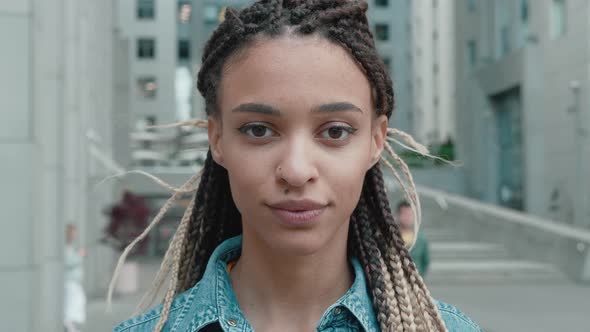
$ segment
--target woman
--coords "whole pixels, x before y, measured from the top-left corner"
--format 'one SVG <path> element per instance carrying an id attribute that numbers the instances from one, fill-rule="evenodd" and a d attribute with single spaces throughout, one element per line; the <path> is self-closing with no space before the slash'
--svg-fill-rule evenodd
<path id="1" fill-rule="evenodd" d="M 343 331 L 479 331 L 476 325 L 455 309 L 432 299 L 409 256 L 389 207 L 380 166 L 381 154 L 384 148 L 402 168 L 413 189 L 408 169 L 387 144 L 388 133 L 398 133 L 409 144 L 420 147 L 407 136 L 386 127 L 393 108 L 392 83 L 377 53 L 366 19 L 367 3 L 347 0 L 305 1 L 258 1 L 239 12 L 227 8 L 225 19 L 206 44 L 197 88 L 205 98 L 210 149 L 195 196 L 181 222 L 155 283 L 156 290 L 170 271 L 173 276 L 163 305 L 118 326 L 115 331 Z M 164 209 L 194 186 L 196 176 L 176 192 Z M 420 210 L 414 190 L 406 190 L 415 212 Z"/>
<path id="2" fill-rule="evenodd" d="M 66 332 L 75 332 L 79 331 L 78 327 L 86 322 L 86 296 L 82 285 L 83 277 L 83 259 L 86 255 L 86 250 L 82 248 L 77 249 L 75 246 L 78 230 L 74 224 L 68 224 L 66 227 L 66 244 L 64 254 L 65 269 L 64 274 L 64 324 Z"/>

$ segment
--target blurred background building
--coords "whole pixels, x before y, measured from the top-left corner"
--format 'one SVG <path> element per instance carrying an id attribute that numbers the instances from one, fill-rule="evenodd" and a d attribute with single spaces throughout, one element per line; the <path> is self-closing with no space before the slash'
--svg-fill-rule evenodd
<path id="1" fill-rule="evenodd" d="M 114 1 L 30 1 L 10 0 L 0 2 L 0 39 L 3 45 L 0 66 L 1 115 L 0 128 L 0 184 L 0 197 L 3 209 L 0 237 L 0 309 L 3 313 L 3 331 L 63 331 L 62 307 L 63 295 L 63 257 L 65 224 L 70 223 L 78 225 L 82 242 L 88 247 L 86 282 L 90 292 L 98 285 L 100 276 L 110 268 L 100 264 L 95 238 L 104 223 L 101 209 L 113 200 L 112 184 L 94 187 L 99 180 L 121 168 L 113 158 L 113 117 L 120 108 L 115 102 L 125 100 L 116 96 L 113 88 L 117 75 L 113 68 L 126 69 L 119 62 L 120 49 L 126 45 L 119 42 L 115 16 L 116 5 Z"/>
<path id="2" fill-rule="evenodd" d="M 391 124 L 407 132 L 412 132 L 414 129 L 413 107 L 412 96 L 413 90 L 412 71 L 411 16 L 411 7 L 409 1 L 393 1 L 384 0 L 376 2 L 370 7 L 367 14 L 372 26 L 372 31 L 374 31 L 375 43 L 384 63 L 389 69 L 391 75 L 394 82 L 396 111 L 390 121 Z M 399 15 L 399 20 L 391 20 L 391 17 Z"/>
<path id="3" fill-rule="evenodd" d="M 590 226 L 589 192 L 590 176 L 585 176 L 590 154 L 588 134 L 590 119 L 588 114 L 589 12 L 588 2 L 584 0 L 553 1 L 505 0 L 492 1 L 464 0 L 447 3 L 434 0 L 403 1 L 375 0 L 368 12 L 377 46 L 385 63 L 389 65 L 396 93 L 396 108 L 391 124 L 410 133 L 435 151 L 443 144 L 453 142 L 455 158 L 465 165 L 459 169 L 447 167 L 417 167 L 416 176 L 419 183 L 544 217 L 582 226 Z"/>
<path id="4" fill-rule="evenodd" d="M 438 144 L 449 139 L 455 139 L 455 134 L 454 67 L 454 6 L 443 5 L 439 6 L 437 1 L 405 1 L 379 0 L 372 3 L 368 12 L 377 46 L 384 62 L 389 68 L 393 79 L 396 98 L 396 108 L 390 123 L 397 128 L 411 133 L 422 142 L 429 144 Z"/>
<path id="5" fill-rule="evenodd" d="M 516 285 L 552 285 L 542 291 L 568 304 L 590 299 L 587 292 L 567 283 L 590 281 L 590 131 L 590 2 L 583 0 L 455 0 L 370 0 L 368 15 L 379 53 L 392 74 L 397 106 L 390 123 L 430 146 L 433 154 L 464 163 L 463 167 L 454 167 L 399 152 L 410 166 L 424 196 L 425 231 L 435 251 L 432 276 L 427 280 L 441 297 L 462 295 L 457 301 L 474 308 L 477 319 L 496 322 L 473 297 L 486 285 L 482 296 L 494 303 L 493 294 L 517 294 Z M 199 170 L 208 147 L 206 131 L 188 127 L 169 129 L 156 126 L 205 117 L 203 100 L 192 84 L 201 62 L 204 43 L 223 18 L 226 6 L 240 8 L 251 0 L 81 0 L 39 1 L 5 0 L 0 3 L 0 39 L 4 47 L 0 57 L 0 117 L 0 201 L 4 209 L 0 239 L 0 310 L 7 314 L 3 327 L 8 331 L 62 331 L 63 252 L 65 224 L 76 224 L 80 231 L 79 244 L 89 249 L 85 264 L 85 288 L 91 301 L 89 331 L 103 331 L 128 315 L 135 301 L 123 302 L 113 318 L 104 315 L 102 302 L 117 253 L 100 241 L 110 220 L 108 209 L 119 201 L 123 191 L 130 191 L 145 199 L 153 215 L 170 194 L 149 179 L 135 174 L 103 180 L 130 170 L 144 170 L 177 187 Z M 160 257 L 179 220 L 183 205 L 176 206 L 152 234 L 142 255 L 147 260 Z M 545 314 L 533 305 L 529 316 L 541 321 Z M 448 286 L 460 280 L 463 288 Z M 530 288 L 531 293 L 541 293 L 539 288 Z"/>
<path id="6" fill-rule="evenodd" d="M 454 82 L 455 66 L 454 59 L 455 50 L 453 46 L 454 42 L 454 12 L 453 7 L 441 1 L 441 5 L 438 5 L 439 1 L 412 1 L 411 16 L 413 21 L 412 38 L 412 56 L 414 60 L 412 64 L 412 74 L 414 90 L 414 106 L 412 110 L 416 116 L 413 134 L 424 143 L 434 145 L 450 139 L 455 140 L 455 108 Z"/>
<path id="7" fill-rule="evenodd" d="M 588 187 L 590 187 L 588 133 L 590 119 L 588 115 L 590 48 L 590 3 L 584 0 L 510 1 L 455 1 L 456 19 L 456 85 L 459 158 L 465 162 L 465 193 L 474 198 L 528 212 L 543 217 L 586 227 L 590 226 Z"/>

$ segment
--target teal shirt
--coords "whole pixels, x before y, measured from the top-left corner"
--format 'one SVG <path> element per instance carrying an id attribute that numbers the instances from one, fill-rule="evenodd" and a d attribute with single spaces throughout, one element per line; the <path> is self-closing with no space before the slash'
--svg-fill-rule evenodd
<path id="1" fill-rule="evenodd" d="M 225 241 L 216 248 L 209 261 L 202 279 L 192 288 L 174 298 L 167 322 L 162 331 L 167 332 L 178 332 L 183 331 L 195 332 L 199 331 L 250 332 L 254 331 L 240 310 L 227 270 L 227 263 L 240 257 L 242 236 L 238 236 Z M 317 331 L 343 332 L 356 331 L 375 332 L 380 331 L 366 283 L 362 267 L 356 258 L 351 260 L 355 276 L 353 284 L 346 294 L 324 312 L 317 326 Z M 438 308 L 449 331 L 466 332 L 482 332 L 479 328 L 466 316 L 450 305 L 438 302 Z M 128 320 L 116 327 L 113 332 L 152 332 L 160 316 L 162 307 L 161 305 L 146 313 Z"/>
<path id="2" fill-rule="evenodd" d="M 429 252 L 428 243 L 422 232 L 419 232 L 415 243 L 410 253 L 411 256 L 421 276 L 425 277 L 428 271 L 430 263 L 430 257 Z"/>

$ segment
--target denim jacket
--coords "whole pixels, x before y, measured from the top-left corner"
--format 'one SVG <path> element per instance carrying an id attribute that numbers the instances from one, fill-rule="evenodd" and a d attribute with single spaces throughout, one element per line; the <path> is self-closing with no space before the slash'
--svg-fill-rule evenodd
<path id="1" fill-rule="evenodd" d="M 240 310 L 231 283 L 227 269 L 227 263 L 239 258 L 241 250 L 241 235 L 225 241 L 216 248 L 209 261 L 202 279 L 192 288 L 177 296 L 172 303 L 167 322 L 162 331 L 167 332 L 219 332 L 250 332 L 254 331 Z M 317 332 L 350 332 L 355 331 L 376 332 L 380 330 L 366 284 L 363 270 L 358 260 L 353 258 L 351 262 L 355 275 L 353 284 L 347 293 L 325 311 L 317 326 Z M 437 301 L 439 311 L 449 332 L 483 332 L 480 328 L 465 315 L 454 307 Z M 161 305 L 146 313 L 130 319 L 117 326 L 113 332 L 152 332 L 160 316 L 162 307 Z"/>

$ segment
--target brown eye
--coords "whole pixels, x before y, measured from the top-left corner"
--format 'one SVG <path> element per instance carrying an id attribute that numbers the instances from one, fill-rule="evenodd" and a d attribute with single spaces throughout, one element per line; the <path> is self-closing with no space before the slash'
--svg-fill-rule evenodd
<path id="1" fill-rule="evenodd" d="M 335 139 L 339 139 L 345 133 L 343 129 L 338 127 L 333 127 L 328 129 L 328 134 L 330 138 Z"/>
<path id="2" fill-rule="evenodd" d="M 347 137 L 355 131 L 357 130 L 353 128 L 348 126 L 333 126 L 328 128 L 321 132 L 320 136 L 323 138 L 331 140 L 343 140 L 347 138 Z"/>
<path id="3" fill-rule="evenodd" d="M 250 129 L 251 131 L 253 136 L 258 137 L 264 137 L 267 130 L 267 128 L 263 126 L 257 125 L 258 126 L 254 126 Z"/>
<path id="4" fill-rule="evenodd" d="M 260 124 L 249 124 L 239 128 L 239 131 L 249 136 L 256 138 L 265 138 L 270 137 L 274 135 L 274 131 L 267 127 L 267 126 Z"/>

